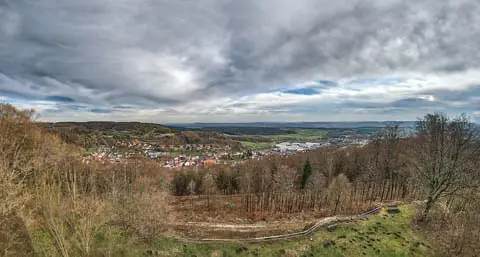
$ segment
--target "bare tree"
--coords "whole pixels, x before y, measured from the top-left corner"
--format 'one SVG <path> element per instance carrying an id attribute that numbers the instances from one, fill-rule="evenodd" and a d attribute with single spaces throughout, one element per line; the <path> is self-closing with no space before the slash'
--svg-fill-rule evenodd
<path id="1" fill-rule="evenodd" d="M 207 204 L 209 211 L 211 208 L 211 203 L 210 197 L 211 199 L 211 195 L 215 194 L 216 190 L 216 187 L 213 175 L 211 173 L 207 173 L 204 177 L 203 180 L 203 184 L 205 193 L 207 196 Z"/>
<path id="2" fill-rule="evenodd" d="M 339 174 L 338 176 L 333 179 L 329 186 L 328 191 L 328 197 L 331 207 L 333 207 L 333 215 L 337 214 L 338 208 L 341 207 L 340 203 L 343 202 L 345 203 L 348 196 L 351 185 L 347 177 L 343 174 Z"/>
<path id="3" fill-rule="evenodd" d="M 381 200 L 387 199 L 391 199 L 395 185 L 399 183 L 399 178 L 401 166 L 401 150 L 399 146 L 400 136 L 402 131 L 398 124 L 393 123 L 388 125 L 380 131 L 379 136 L 381 140 L 383 145 L 382 150 L 383 158 L 383 162 L 381 166 L 383 182 L 382 180 Z"/>
<path id="4" fill-rule="evenodd" d="M 425 207 L 422 213 L 420 220 L 425 220 L 434 204 L 443 196 L 453 194 L 464 189 L 474 186 L 477 169 L 470 163 L 477 153 L 478 154 L 477 130 L 474 124 L 464 115 L 451 120 L 444 114 L 435 113 L 437 114 L 429 114 L 416 122 L 417 141 L 414 145 L 412 160 L 420 179 L 418 180 L 425 186 L 427 197 Z"/>
<path id="5" fill-rule="evenodd" d="M 293 169 L 285 165 L 281 165 L 273 180 L 273 190 L 276 192 L 287 192 L 292 191 L 294 187 L 295 175 L 296 171 Z"/>

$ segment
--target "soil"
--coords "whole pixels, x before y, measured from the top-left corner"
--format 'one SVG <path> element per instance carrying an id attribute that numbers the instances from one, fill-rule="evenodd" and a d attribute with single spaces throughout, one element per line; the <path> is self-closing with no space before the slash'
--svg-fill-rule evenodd
<path id="1" fill-rule="evenodd" d="M 169 202 L 168 224 L 167 228 L 173 235 L 184 238 L 225 238 L 234 239 L 260 237 L 293 233 L 302 231 L 316 223 L 321 219 L 327 217 L 324 221 L 326 223 L 336 219 L 329 209 L 324 209 L 293 213 L 267 213 L 263 212 L 247 213 L 242 208 L 241 196 L 237 195 L 229 196 L 218 196 L 202 196 L 176 197 L 170 197 Z M 344 215 L 361 213 L 373 207 L 364 205 L 353 208 L 347 212 L 340 214 Z"/>

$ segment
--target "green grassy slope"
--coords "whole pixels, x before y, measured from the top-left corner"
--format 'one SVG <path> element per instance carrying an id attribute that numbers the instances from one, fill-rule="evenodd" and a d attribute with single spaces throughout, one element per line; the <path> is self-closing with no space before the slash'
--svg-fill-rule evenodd
<path id="1" fill-rule="evenodd" d="M 411 229 L 410 223 L 413 216 L 413 206 L 402 206 L 400 214 L 388 215 L 384 212 L 370 217 L 368 220 L 347 224 L 341 224 L 335 231 L 329 232 L 321 230 L 308 237 L 291 240 L 274 241 L 265 243 L 245 244 L 222 243 L 214 244 L 206 244 L 186 243 L 170 238 L 163 238 L 159 239 L 151 245 L 133 242 L 118 235 L 111 237 L 99 236 L 96 244 L 100 247 L 106 247 L 113 242 L 105 242 L 111 240 L 118 241 L 119 245 L 126 246 L 122 249 L 117 248 L 116 253 L 122 256 L 251 256 L 350 256 L 354 257 L 363 256 L 383 256 L 388 257 L 399 256 L 434 256 L 431 249 L 421 236 Z M 42 252 L 42 244 L 37 246 L 37 251 Z"/>
<path id="2" fill-rule="evenodd" d="M 256 142 L 244 141 L 240 141 L 242 147 L 249 149 L 255 150 L 270 149 L 274 144 L 271 142 Z"/>

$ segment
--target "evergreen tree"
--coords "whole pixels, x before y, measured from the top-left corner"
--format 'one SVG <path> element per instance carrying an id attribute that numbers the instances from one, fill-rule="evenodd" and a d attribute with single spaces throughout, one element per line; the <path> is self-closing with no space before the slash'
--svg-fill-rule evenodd
<path id="1" fill-rule="evenodd" d="M 302 172 L 301 180 L 300 183 L 300 187 L 301 189 L 305 189 L 305 187 L 312 173 L 312 168 L 309 160 L 307 158 L 307 160 L 304 165 Z"/>

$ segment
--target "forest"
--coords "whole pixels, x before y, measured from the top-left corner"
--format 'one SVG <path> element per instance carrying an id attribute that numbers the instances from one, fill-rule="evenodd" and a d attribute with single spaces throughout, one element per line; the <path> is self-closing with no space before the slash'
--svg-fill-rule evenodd
<path id="1" fill-rule="evenodd" d="M 55 134 L 65 142 L 84 148 L 94 148 L 103 145 L 111 146 L 119 142 L 128 142 L 136 139 L 145 142 L 154 142 L 157 144 L 169 145 L 200 144 L 213 144 L 228 145 L 232 147 L 240 148 L 240 143 L 235 141 L 236 138 L 230 138 L 222 134 L 212 131 L 169 127 L 157 124 L 150 123 L 130 122 L 112 122 L 90 121 L 88 122 L 67 122 L 51 123 L 35 122 L 36 125 L 47 133 Z"/>
<path id="2" fill-rule="evenodd" d="M 480 178 L 479 166 L 480 162 L 478 128 L 467 116 L 449 117 L 442 113 L 427 114 L 415 123 L 415 133 L 409 137 L 402 137 L 402 129 L 397 125 L 388 125 L 379 131 L 371 143 L 363 147 L 327 148 L 286 157 L 278 156 L 249 161 L 233 166 L 217 165 L 173 172 L 161 169 L 155 162 L 143 159 L 132 159 L 125 163 L 110 165 L 83 161 L 85 149 L 69 143 L 50 131 L 41 129 L 32 120 L 33 111 L 19 110 L 8 104 L 0 104 L 0 255 L 9 256 L 122 256 L 126 244 L 113 241 L 105 245 L 96 244 L 98 237 L 109 238 L 121 231 L 147 242 L 165 233 L 172 218 L 179 222 L 218 219 L 247 219 L 253 221 L 271 221 L 296 218 L 303 216 L 326 217 L 339 214 L 354 214 L 383 202 L 419 203 L 413 226 L 435 244 L 439 256 L 477 256 L 480 245 L 479 229 L 480 217 L 477 210 L 480 206 L 478 189 Z"/>

